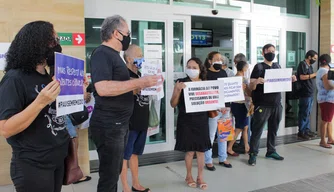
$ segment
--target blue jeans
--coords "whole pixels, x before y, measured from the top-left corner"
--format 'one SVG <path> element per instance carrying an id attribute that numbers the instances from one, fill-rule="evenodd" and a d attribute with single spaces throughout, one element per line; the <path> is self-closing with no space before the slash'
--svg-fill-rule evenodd
<path id="1" fill-rule="evenodd" d="M 76 126 L 73 125 L 71 121 L 71 120 L 67 114 L 65 118 L 66 120 L 65 119 L 66 123 L 66 126 L 69 134 L 71 138 L 73 138 L 77 137 L 77 132 L 76 128 L 77 130 Z"/>
<path id="2" fill-rule="evenodd" d="M 222 116 L 222 114 L 223 113 L 219 112 L 217 117 L 213 118 L 209 118 L 209 132 L 211 144 L 213 145 L 213 142 L 215 138 L 215 135 L 218 134 L 217 130 L 218 122 L 218 118 L 219 120 Z M 218 150 L 219 162 L 223 162 L 226 161 L 227 157 L 227 142 L 219 142 L 218 140 Z M 212 149 L 211 149 L 205 152 L 205 164 L 211 164 L 213 163 L 212 154 Z"/>
<path id="3" fill-rule="evenodd" d="M 301 133 L 305 133 L 308 131 L 310 131 L 310 116 L 313 104 L 313 97 L 307 97 L 303 98 L 299 98 L 299 111 L 298 120 L 299 132 Z"/>

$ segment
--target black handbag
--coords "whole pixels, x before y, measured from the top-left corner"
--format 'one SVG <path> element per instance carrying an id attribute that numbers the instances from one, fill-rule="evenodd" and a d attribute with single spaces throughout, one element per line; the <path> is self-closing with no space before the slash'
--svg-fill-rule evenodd
<path id="1" fill-rule="evenodd" d="M 86 106 L 84 106 L 84 110 L 82 111 L 70 114 L 69 113 L 69 117 L 73 125 L 76 126 L 81 124 L 86 121 L 89 117 L 89 113 L 88 110 Z"/>

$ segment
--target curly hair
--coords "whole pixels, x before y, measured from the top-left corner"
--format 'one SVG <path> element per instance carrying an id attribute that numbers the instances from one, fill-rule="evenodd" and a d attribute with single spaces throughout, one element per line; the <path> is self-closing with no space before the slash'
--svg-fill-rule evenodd
<path id="1" fill-rule="evenodd" d="M 190 58 L 187 62 L 187 64 L 191 61 L 193 61 L 199 65 L 200 72 L 199 77 L 201 80 L 206 80 L 207 72 L 207 71 L 201 60 L 199 58 L 193 57 L 194 58 Z"/>
<path id="2" fill-rule="evenodd" d="M 7 65 L 5 68 L 5 73 L 12 69 L 21 69 L 22 71 L 29 72 L 36 70 L 36 66 L 46 61 L 47 58 L 50 53 L 50 45 L 56 41 L 54 35 L 54 29 L 53 25 L 49 22 L 43 21 L 34 21 L 23 26 L 17 34 L 12 42 L 8 51 L 6 55 L 6 59 Z"/>

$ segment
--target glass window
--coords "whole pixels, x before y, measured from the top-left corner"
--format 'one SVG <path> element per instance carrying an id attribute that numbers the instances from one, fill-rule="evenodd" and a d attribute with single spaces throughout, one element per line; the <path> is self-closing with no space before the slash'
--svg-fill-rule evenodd
<path id="1" fill-rule="evenodd" d="M 177 5 L 188 6 L 200 7 L 207 8 L 212 8 L 213 6 L 213 0 L 174 0 L 173 3 L 173 4 Z M 225 1 L 227 0 L 222 0 Z"/>
<path id="2" fill-rule="evenodd" d="M 262 7 L 265 9 L 268 6 L 280 7 L 280 12 L 283 13 L 294 15 L 303 15 L 309 17 L 310 11 L 310 0 L 254 0 L 255 5 L 256 4 L 267 5 L 266 7 Z"/>
<path id="3" fill-rule="evenodd" d="M 139 2 L 154 3 L 165 4 L 169 4 L 169 0 L 120 0 L 123 1 L 130 1 Z"/>
<path id="4" fill-rule="evenodd" d="M 287 46 L 286 52 L 287 50 L 286 57 L 286 67 L 289 68 L 293 68 L 294 74 L 297 70 L 298 64 L 304 59 L 306 52 L 306 33 L 300 32 L 293 32 L 287 31 L 286 35 L 287 37 L 286 47 Z M 299 110 L 298 103 L 298 99 L 294 98 L 291 92 L 287 92 L 286 95 L 286 107 L 285 126 L 287 127 L 291 127 L 298 126 L 298 114 Z"/>
<path id="5" fill-rule="evenodd" d="M 276 56 L 274 60 L 274 62 L 279 62 L 279 40 L 280 36 L 279 35 L 280 31 L 275 29 L 270 29 L 263 27 L 258 27 L 257 30 L 258 31 L 256 36 L 257 54 L 257 63 L 262 62 L 264 59 L 262 55 L 262 50 L 263 46 L 269 43 L 273 44 L 276 48 Z"/>
<path id="6" fill-rule="evenodd" d="M 144 50 L 145 45 L 152 45 L 150 44 L 144 43 L 144 30 L 150 29 L 153 30 L 161 30 L 161 33 L 162 43 L 154 43 L 154 45 L 161 45 L 162 51 L 162 68 L 163 74 L 165 71 L 165 24 L 164 22 L 142 21 L 132 21 L 131 23 L 132 39 L 132 44 L 135 44 L 139 46 Z M 157 101 L 154 103 L 160 105 L 155 107 L 158 111 L 158 116 L 160 116 L 160 124 L 157 128 L 157 133 L 148 137 L 147 142 L 148 144 L 152 144 L 166 142 L 166 97 L 165 97 L 160 100 L 161 101 Z M 164 94 L 166 95 L 166 83 L 167 79 L 165 79 L 164 86 Z M 144 54 L 144 59 L 145 57 L 145 52 Z"/>

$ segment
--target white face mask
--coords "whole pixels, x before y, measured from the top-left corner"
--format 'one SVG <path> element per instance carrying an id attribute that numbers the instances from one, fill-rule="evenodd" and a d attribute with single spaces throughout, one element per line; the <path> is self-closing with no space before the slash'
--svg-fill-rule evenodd
<path id="1" fill-rule="evenodd" d="M 189 78 L 193 79 L 198 77 L 199 75 L 199 70 L 197 69 L 186 69 L 185 72 L 188 76 Z"/>

